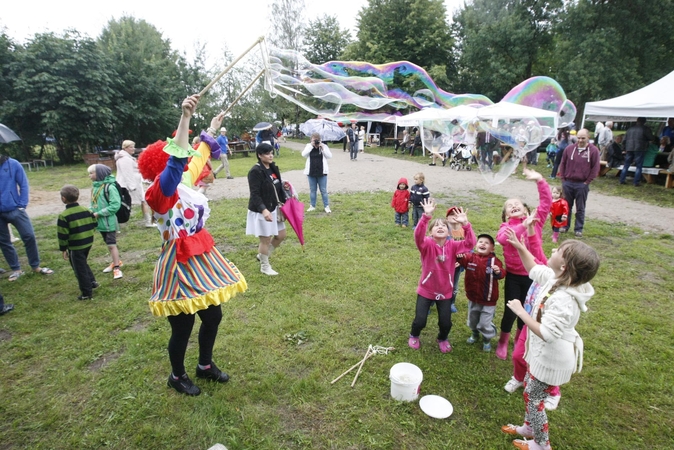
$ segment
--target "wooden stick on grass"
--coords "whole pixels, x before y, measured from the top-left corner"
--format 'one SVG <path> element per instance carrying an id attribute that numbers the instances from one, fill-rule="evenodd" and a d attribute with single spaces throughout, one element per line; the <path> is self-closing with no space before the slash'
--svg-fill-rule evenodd
<path id="1" fill-rule="evenodd" d="M 375 353 L 373 350 L 371 345 L 369 345 L 367 350 L 365 356 L 361 362 L 357 372 L 351 385 L 353 388 L 361 371 L 362 367 L 364 363 L 369 357 Z"/>
<path id="2" fill-rule="evenodd" d="M 355 369 L 359 366 L 361 366 L 364 361 L 365 360 L 361 360 L 343 373 L 332 381 L 331 384 L 333 384 L 350 372 Z M 367 357 L 368 358 L 374 354 L 374 352 Z"/>

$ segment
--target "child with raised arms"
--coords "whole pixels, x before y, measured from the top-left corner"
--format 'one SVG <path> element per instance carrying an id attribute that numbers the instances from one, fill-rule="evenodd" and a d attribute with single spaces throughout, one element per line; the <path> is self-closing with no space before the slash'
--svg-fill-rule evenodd
<path id="1" fill-rule="evenodd" d="M 437 337 L 438 346 L 442 353 L 449 353 L 452 349 L 448 336 L 452 326 L 450 303 L 454 288 L 453 276 L 455 268 L 457 253 L 468 253 L 476 243 L 475 235 L 463 209 L 459 208 L 455 219 L 462 224 L 465 235 L 465 240 L 459 241 L 448 239 L 449 229 L 445 220 L 440 218 L 431 220 L 436 204 L 432 198 L 422 201 L 424 212 L 414 232 L 415 243 L 420 252 L 422 270 L 417 292 L 416 311 L 409 338 L 408 345 L 415 350 L 420 348 L 420 333 L 426 326 L 429 308 L 435 302 L 438 313 L 438 321 L 439 331 Z"/>
<path id="2" fill-rule="evenodd" d="M 507 234 L 509 229 L 515 230 L 518 239 L 526 234 L 526 227 L 522 224 L 528 215 L 527 207 L 520 199 L 512 198 L 505 202 L 502 214 L 502 223 L 497 235 L 497 241 L 503 246 L 503 255 L 507 271 L 504 288 L 504 298 L 506 302 L 513 299 L 517 299 L 521 302 L 526 296 L 531 284 L 531 280 L 522 264 L 516 249 L 509 244 Z M 552 201 L 550 187 L 541 174 L 529 169 L 524 169 L 523 173 L 528 180 L 536 181 L 539 195 L 539 203 L 535 216 L 537 220 L 535 224 L 537 235 L 542 235 L 542 228 L 549 214 Z M 511 330 L 516 318 L 513 312 L 508 308 L 504 308 L 499 339 L 496 351 L 496 356 L 504 361 L 507 357 Z M 522 321 L 518 321 L 518 332 L 515 337 L 515 341 L 523 325 Z"/>
<path id="3" fill-rule="evenodd" d="M 589 282 L 597 273 L 600 263 L 598 253 L 585 243 L 575 240 L 566 240 L 549 258 L 546 266 L 536 264 L 534 257 L 516 235 L 512 229 L 508 233 L 508 243 L 518 250 L 523 265 L 534 282 L 542 286 L 535 300 L 531 314 L 525 310 L 519 299 L 510 300 L 506 306 L 527 325 L 527 337 L 525 359 L 529 367 L 524 382 L 525 417 L 523 426 L 510 425 L 502 426 L 503 433 L 522 436 L 527 439 L 512 441 L 515 447 L 528 450 L 550 449 L 548 421 L 544 402 L 553 387 L 567 383 L 573 373 L 582 371 L 583 343 L 575 328 L 581 313 L 587 311 L 586 304 L 595 293 Z"/>

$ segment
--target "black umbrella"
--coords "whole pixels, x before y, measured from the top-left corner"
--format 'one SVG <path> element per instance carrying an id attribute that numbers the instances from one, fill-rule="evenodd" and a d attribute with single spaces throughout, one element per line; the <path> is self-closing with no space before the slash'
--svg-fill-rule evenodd
<path id="1" fill-rule="evenodd" d="M 14 141 L 18 141 L 22 139 L 14 132 L 9 128 L 6 126 L 2 124 L 0 124 L 0 143 L 6 143 Z"/>
<path id="2" fill-rule="evenodd" d="M 261 122 L 257 124 L 253 128 L 254 131 L 266 130 L 271 128 L 272 126 L 272 124 L 268 122 Z"/>

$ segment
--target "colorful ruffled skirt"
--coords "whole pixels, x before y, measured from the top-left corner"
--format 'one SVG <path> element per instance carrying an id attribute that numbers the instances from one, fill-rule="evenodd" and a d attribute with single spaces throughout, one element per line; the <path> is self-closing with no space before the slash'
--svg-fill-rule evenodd
<path id="1" fill-rule="evenodd" d="M 212 305 L 218 305 L 227 301 L 238 293 L 244 293 L 247 289 L 247 282 L 236 266 L 227 259 L 213 246 L 211 250 L 198 255 L 191 256 L 185 263 L 178 262 L 176 248 L 176 241 L 172 240 L 164 244 L 154 271 L 152 295 L 149 304 L 152 314 L 156 316 L 166 316 L 177 315 L 181 313 L 193 314 Z"/>

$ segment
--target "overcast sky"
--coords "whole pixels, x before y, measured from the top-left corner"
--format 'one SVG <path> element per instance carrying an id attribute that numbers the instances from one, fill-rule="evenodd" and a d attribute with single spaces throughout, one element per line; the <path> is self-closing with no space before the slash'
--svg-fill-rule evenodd
<path id="1" fill-rule="evenodd" d="M 198 0 L 189 2 L 170 0 L 162 2 L 142 0 L 106 0 L 102 1 L 62 0 L 8 0 L 3 4 L 0 14 L 0 26 L 15 40 L 21 43 L 35 34 L 49 31 L 59 33 L 71 27 L 93 38 L 98 36 L 109 20 L 128 15 L 145 20 L 155 26 L 172 44 L 173 49 L 187 52 L 188 60 L 193 57 L 196 43 L 206 44 L 209 57 L 216 60 L 226 46 L 236 57 L 260 36 L 265 34 L 269 26 L 267 10 L 270 0 L 228 0 L 217 2 L 209 2 Z M 367 0 L 346 0 L 328 1 L 306 0 L 306 17 L 311 18 L 327 14 L 337 16 L 342 28 L 350 28 L 355 38 L 355 19 L 359 10 L 367 4 Z M 450 17 L 453 11 L 463 5 L 464 0 L 444 0 Z M 391 18 L 391 26 L 396 26 L 397 18 Z M 209 21 L 207 26 L 202 26 L 205 17 Z"/>

